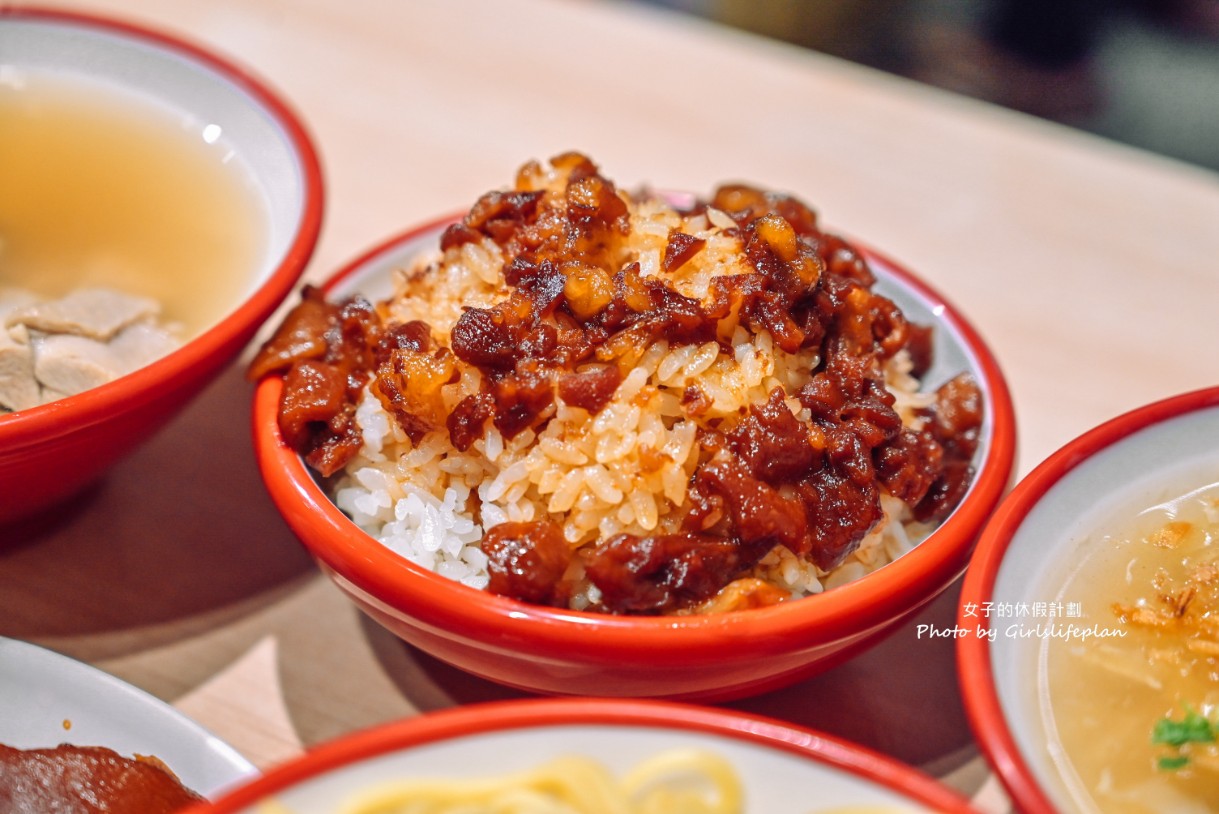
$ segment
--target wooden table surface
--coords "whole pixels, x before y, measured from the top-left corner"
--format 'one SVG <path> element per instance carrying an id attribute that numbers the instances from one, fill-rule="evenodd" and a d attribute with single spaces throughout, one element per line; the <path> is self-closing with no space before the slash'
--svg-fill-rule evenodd
<path id="1" fill-rule="evenodd" d="M 914 268 L 964 312 L 996 352 L 1016 401 L 1021 476 L 1068 439 L 1119 412 L 1168 395 L 1219 383 L 1215 317 L 1219 294 L 1219 181 L 1216 174 L 808 52 L 626 2 L 563 1 L 335 0 L 65 0 L 61 6 L 112 14 L 187 36 L 233 58 L 283 92 L 310 127 L 323 160 L 328 199 L 322 237 L 305 278 L 316 281 L 361 250 L 411 224 L 464 207 L 488 189 L 509 183 L 519 163 L 576 148 L 588 154 L 617 182 L 703 191 L 732 178 L 790 190 L 815 206 L 829 227 L 861 238 Z M 520 695 L 449 668 L 402 644 L 363 617 L 314 568 L 262 490 L 248 438 L 249 388 L 237 363 L 176 421 L 49 527 L 9 535 L 0 549 L 0 635 L 28 640 L 85 660 L 176 704 L 263 768 L 353 729 L 452 705 Z M 912 622 L 869 653 L 797 686 L 728 705 L 846 736 L 931 771 L 996 812 L 1004 807 L 969 732 L 957 690 L 952 642 L 917 640 Z M 958 602 L 954 588 L 916 620 L 951 625 Z"/>

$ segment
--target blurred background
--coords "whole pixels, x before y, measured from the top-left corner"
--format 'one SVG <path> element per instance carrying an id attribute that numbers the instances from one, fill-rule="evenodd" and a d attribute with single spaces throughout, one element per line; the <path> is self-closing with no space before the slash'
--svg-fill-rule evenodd
<path id="1" fill-rule="evenodd" d="M 1219 0 L 633 0 L 666 7 L 978 98 L 1219 172 Z"/>

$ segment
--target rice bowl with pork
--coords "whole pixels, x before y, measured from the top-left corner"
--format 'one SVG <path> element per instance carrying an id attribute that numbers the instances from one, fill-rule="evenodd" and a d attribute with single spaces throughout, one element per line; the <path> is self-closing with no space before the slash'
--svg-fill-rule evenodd
<path id="1" fill-rule="evenodd" d="M 522 167 L 512 188 L 487 194 L 442 236 L 437 250 L 396 274 L 394 295 L 375 304 L 357 296 L 332 304 L 312 288 L 250 367 L 253 377 L 284 372 L 279 428 L 315 471 L 338 506 L 363 530 L 410 561 L 467 585 L 541 605 L 620 614 L 701 614 L 766 606 L 824 591 L 878 569 L 917 545 L 959 502 L 971 483 L 984 416 L 980 386 L 964 372 L 931 390 L 921 380 L 931 364 L 932 330 L 909 321 L 894 302 L 875 291 L 869 263 L 847 241 L 822 231 L 812 210 L 793 198 L 743 185 L 722 185 L 706 202 L 620 191 L 583 155 L 572 153 Z"/>

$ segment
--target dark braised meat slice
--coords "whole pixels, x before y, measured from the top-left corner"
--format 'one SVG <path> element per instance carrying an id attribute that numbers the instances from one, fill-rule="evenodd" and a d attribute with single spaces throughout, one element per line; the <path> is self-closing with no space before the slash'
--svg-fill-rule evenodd
<path id="1" fill-rule="evenodd" d="M 380 343 L 387 338 L 380 319 L 370 302 L 357 296 L 337 305 L 325 300 L 320 290 L 309 285 L 302 291 L 302 301 L 291 310 L 275 334 L 264 344 L 249 367 L 248 375 L 253 378 L 277 372 L 285 373 L 279 407 L 279 425 L 287 444 L 303 455 L 310 466 L 327 476 L 339 470 L 356 454 L 362 443 L 354 418 L 355 407 L 369 378 Z M 415 329 L 403 328 L 399 334 L 411 334 Z"/>
<path id="2" fill-rule="evenodd" d="M 853 353 L 844 337 L 835 336 L 825 344 L 824 352 L 827 358 L 822 367 L 796 394 L 799 401 L 809 409 L 813 423 L 824 434 L 827 451 L 837 462 L 866 479 L 873 475 L 869 454 L 872 449 L 895 437 L 901 430 L 902 422 L 894 407 L 895 397 L 884 387 L 883 376 L 874 357 Z"/>
<path id="3" fill-rule="evenodd" d="M 553 523 L 541 521 L 537 522 L 506 522 L 488 529 L 483 538 L 482 549 L 487 556 L 490 579 L 488 590 L 494 593 L 541 605 L 565 606 L 569 598 L 569 587 L 563 578 L 573 558 L 571 546 L 564 539 L 561 529 Z"/>
<path id="4" fill-rule="evenodd" d="M 291 447 L 304 455 L 308 464 L 326 477 L 341 469 L 359 449 L 361 442 L 354 418 L 355 408 L 347 393 L 347 378 L 342 368 L 317 360 L 304 360 L 292 366 L 285 375 L 279 408 L 280 427 L 286 441 Z"/>
<path id="5" fill-rule="evenodd" d="M 337 308 L 326 301 L 320 289 L 307 285 L 302 292 L 301 302 L 291 309 L 273 335 L 262 347 L 250 365 L 247 376 L 254 381 L 271 373 L 287 370 L 294 363 L 302 360 L 323 358 L 327 350 L 327 334 L 337 321 Z"/>
<path id="6" fill-rule="evenodd" d="M 947 382 L 938 389 L 930 429 L 938 441 L 946 447 L 950 457 L 967 460 L 973 457 L 976 450 L 983 421 L 983 395 L 976 381 L 967 374 L 960 374 Z"/>
<path id="7" fill-rule="evenodd" d="M 812 447 L 808 426 L 795 417 L 787 405 L 782 388 L 775 388 L 765 403 L 751 407 L 745 417 L 725 433 L 733 451 L 746 465 L 753 476 L 772 484 L 792 481 L 805 474 L 822 459 L 821 451 Z"/>
<path id="8" fill-rule="evenodd" d="M 554 387 L 550 371 L 532 359 L 519 360 L 511 376 L 496 377 L 491 380 L 490 391 L 494 406 L 493 421 L 496 427 L 505 438 L 511 439 L 524 430 L 537 424 L 541 416 L 554 402 Z"/>
<path id="9" fill-rule="evenodd" d="M 446 420 L 446 424 L 453 446 L 460 451 L 466 451 L 476 439 L 482 436 L 485 423 L 494 413 L 494 401 L 489 393 L 483 392 L 465 397 L 455 407 Z"/>
<path id="10" fill-rule="evenodd" d="M 780 544 L 799 556 L 807 557 L 825 571 L 833 568 L 852 552 L 882 515 L 878 487 L 871 479 L 855 477 L 828 457 L 824 464 L 808 470 L 779 489 L 751 476 L 742 464 L 733 459 L 714 461 L 696 470 L 690 493 L 691 510 L 686 520 L 688 528 L 711 529 L 726 522 L 727 533 L 741 546 L 742 567 L 750 567 L 775 546 Z"/>
<path id="11" fill-rule="evenodd" d="M 568 404 L 582 408 L 592 413 L 598 413 L 611 398 L 622 380 L 622 375 L 616 365 L 596 365 L 584 371 L 563 375 L 558 381 L 558 391 L 561 398 Z"/>
<path id="12" fill-rule="evenodd" d="M 171 814 L 203 799 L 183 785 L 175 775 L 154 758 L 126 758 L 105 747 L 62 745 L 52 748 L 21 750 L 0 744 L 0 810 L 8 814 L 46 814 L 50 812 L 70 812 L 74 814 Z"/>
<path id="13" fill-rule="evenodd" d="M 786 496 L 770 485 L 752 476 L 738 459 L 726 458 L 705 463 L 695 472 L 691 489 L 691 502 L 695 505 L 687 524 L 702 523 L 707 513 L 703 507 L 718 504 L 726 510 L 731 536 L 749 553 L 743 557 L 749 566 L 776 545 L 782 545 L 794 551 L 800 550 L 808 520 L 799 501 Z"/>
<path id="14" fill-rule="evenodd" d="M 532 221 L 542 195 L 539 191 L 493 191 L 481 196 L 463 220 L 447 228 L 441 238 L 440 245 L 442 250 L 478 240 L 483 234 L 496 240 L 504 240 L 518 229 L 520 225 Z"/>
<path id="15" fill-rule="evenodd" d="M 688 606 L 710 598 L 742 569 L 742 547 L 735 542 L 718 536 L 693 533 L 677 533 L 642 537 L 628 534 L 620 534 L 600 541 L 581 552 L 587 576 L 600 592 L 603 610 L 621 614 L 661 614 Z"/>
<path id="16" fill-rule="evenodd" d="M 706 239 L 673 230 L 670 234 L 662 259 L 662 268 L 667 273 L 671 273 L 692 259 L 706 245 Z"/>
<path id="17" fill-rule="evenodd" d="M 495 370 L 511 369 L 519 353 L 526 327 L 521 321 L 512 319 L 511 308 L 522 307 L 527 310 L 528 304 L 507 300 L 491 309 L 467 308 L 452 328 L 450 340 L 453 352 L 464 361 L 477 367 Z"/>
<path id="18" fill-rule="evenodd" d="M 878 488 L 874 482 L 855 479 L 834 468 L 826 467 L 797 484 L 796 488 L 809 521 L 806 527 L 806 550 L 798 553 L 805 553 L 820 569 L 828 571 L 840 564 L 857 546 L 882 515 Z"/>
<path id="19" fill-rule="evenodd" d="M 319 360 L 306 359 L 290 367 L 284 377 L 284 387 L 280 403 L 280 427 L 286 441 L 293 447 L 299 449 L 311 441 L 317 425 L 327 423 L 341 412 L 345 404 L 346 378 L 339 368 Z"/>
<path id="20" fill-rule="evenodd" d="M 937 522 L 947 516 L 961 501 L 968 489 L 973 475 L 973 470 L 967 461 L 953 459 L 946 462 L 925 496 L 914 508 L 913 512 L 915 519 L 921 522 Z"/>
<path id="21" fill-rule="evenodd" d="M 967 374 L 960 374 L 938 389 L 929 429 L 945 450 L 942 468 L 926 495 L 914 508 L 914 517 L 923 522 L 943 520 L 962 499 L 970 484 L 973 474 L 971 462 L 978 445 L 984 417 L 982 392 L 976 381 Z"/>
<path id="22" fill-rule="evenodd" d="M 877 479 L 888 493 L 914 507 L 922 500 L 943 468 L 944 449 L 929 432 L 903 429 L 901 433 L 890 442 L 877 448 L 873 456 Z"/>

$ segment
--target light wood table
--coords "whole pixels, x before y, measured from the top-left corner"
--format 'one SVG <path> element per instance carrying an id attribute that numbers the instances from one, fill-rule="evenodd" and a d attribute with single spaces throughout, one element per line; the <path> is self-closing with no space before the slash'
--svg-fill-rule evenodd
<path id="1" fill-rule="evenodd" d="M 1120 411 L 1178 392 L 1219 383 L 1215 320 L 1219 287 L 1219 177 L 1201 170 L 821 56 L 652 9 L 619 2 L 396 0 L 94 0 L 61 5 L 119 15 L 198 40 L 241 62 L 285 94 L 309 125 L 323 158 L 327 188 L 326 225 L 306 279 L 318 280 L 349 257 L 408 225 L 466 206 L 485 190 L 508 183 L 520 162 L 576 148 L 589 154 L 619 183 L 707 191 L 722 180 L 739 179 L 792 191 L 815 206 L 830 227 L 860 237 L 918 271 L 966 313 L 995 351 L 1014 391 L 1020 434 L 1020 475 L 1073 436 Z M 352 729 L 452 705 L 519 695 L 436 663 L 364 620 L 313 567 L 262 491 L 248 439 L 249 388 L 237 363 L 166 431 L 119 467 L 55 525 L 0 548 L 0 635 L 30 640 L 90 662 L 175 703 L 263 767 Z M 993 811 L 1003 807 L 970 735 L 957 690 L 952 642 L 917 640 L 913 622 L 870 652 L 817 678 L 729 706 L 768 714 L 860 741 L 939 775 Z M 950 626 L 957 608 L 954 588 L 918 619 Z"/>

